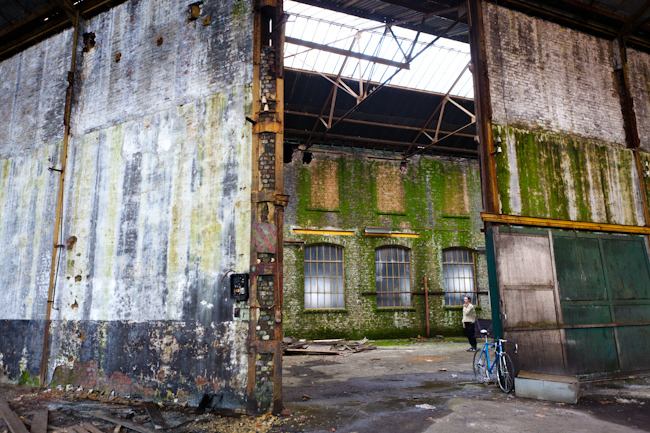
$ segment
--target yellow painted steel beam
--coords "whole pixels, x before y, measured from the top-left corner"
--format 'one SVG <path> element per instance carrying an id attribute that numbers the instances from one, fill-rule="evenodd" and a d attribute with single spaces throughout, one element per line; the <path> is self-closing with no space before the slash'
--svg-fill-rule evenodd
<path id="1" fill-rule="evenodd" d="M 387 233 L 383 234 L 379 233 L 364 233 L 365 236 L 378 237 L 383 237 L 404 238 L 419 238 L 420 236 L 419 234 L 409 233 Z"/>
<path id="2" fill-rule="evenodd" d="M 541 227 L 570 229 L 594 231 L 633 234 L 650 235 L 650 227 L 588 222 L 564 220 L 511 215 L 503 215 L 488 213 L 480 213 L 484 222 L 533 226 Z"/>
<path id="3" fill-rule="evenodd" d="M 350 236 L 354 236 L 354 231 L 338 230 L 321 230 L 299 229 L 293 229 L 293 233 L 296 234 L 322 235 Z"/>

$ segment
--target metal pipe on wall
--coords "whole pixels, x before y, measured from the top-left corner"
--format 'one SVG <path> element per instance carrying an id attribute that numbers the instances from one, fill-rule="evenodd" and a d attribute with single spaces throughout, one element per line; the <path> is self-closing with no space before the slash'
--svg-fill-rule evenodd
<path id="1" fill-rule="evenodd" d="M 64 131 L 63 144 L 61 154 L 61 161 L 56 213 L 50 274 L 46 310 L 46 315 L 44 327 L 42 356 L 40 370 L 40 386 L 44 387 L 47 374 L 47 366 L 49 346 L 49 337 L 51 322 L 51 313 L 54 300 L 54 290 L 56 278 L 56 270 L 59 257 L 59 249 L 63 246 L 59 245 L 62 226 L 62 216 L 65 173 L 67 158 L 70 128 L 70 122 L 72 103 L 72 97 L 74 82 L 74 73 L 76 66 L 76 62 L 77 42 L 79 34 L 79 25 L 80 21 L 79 12 L 76 10 L 76 15 L 73 23 L 74 29 L 70 68 L 68 75 L 69 84 L 66 92 L 66 96 L 64 112 Z"/>

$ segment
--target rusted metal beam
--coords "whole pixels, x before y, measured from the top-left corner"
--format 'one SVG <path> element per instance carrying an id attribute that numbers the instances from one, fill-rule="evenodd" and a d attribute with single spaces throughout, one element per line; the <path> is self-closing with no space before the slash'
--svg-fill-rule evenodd
<path id="1" fill-rule="evenodd" d="M 639 153 L 640 139 L 639 137 L 633 98 L 632 97 L 629 84 L 625 43 L 625 37 L 619 36 L 612 44 L 615 62 L 614 69 L 614 75 L 616 79 L 621 108 L 621 112 L 624 122 L 627 146 L 632 149 L 635 157 L 635 165 L 641 191 L 642 202 L 644 211 L 645 225 L 650 227 L 650 215 L 649 206 L 647 198 L 647 187 Z M 645 4 L 650 8 L 650 0 Z"/>
<path id="2" fill-rule="evenodd" d="M 57 6 L 65 12 L 69 20 L 74 23 L 77 18 L 78 12 L 73 3 L 68 0 L 49 0 L 49 3 L 55 6 Z"/>
<path id="3" fill-rule="evenodd" d="M 355 111 L 363 104 L 366 102 L 374 95 L 391 81 L 401 70 L 398 69 L 387 79 L 380 84 L 373 92 L 369 94 L 348 111 L 336 122 L 329 128 L 319 136 L 319 139 L 323 139 L 329 132 L 333 128 Z M 443 31 L 442 35 L 436 37 L 414 56 L 410 59 L 413 60 L 418 57 L 442 37 L 446 35 L 449 31 L 459 23 L 461 17 L 458 18 Z M 307 148 L 312 144 L 308 143 Z"/>
<path id="4" fill-rule="evenodd" d="M 483 221 L 488 222 L 504 224 L 510 224 L 552 228 L 558 228 L 576 230 L 599 231 L 604 232 L 634 234 L 645 235 L 650 235 L 650 227 L 602 223 L 541 218 L 524 216 L 497 214 L 483 212 L 481 215 Z"/>
<path id="5" fill-rule="evenodd" d="M 353 142 L 358 142 L 398 147 L 409 147 L 411 143 L 407 142 L 359 137 L 354 137 L 345 135 L 333 134 L 327 134 L 330 138 Z M 446 153 L 455 153 L 476 156 L 478 155 L 478 151 L 473 149 L 466 149 L 431 145 L 426 147 L 428 149 Z M 285 129 L 285 133 L 288 135 L 309 135 L 308 131 L 292 129 Z"/>
<path id="6" fill-rule="evenodd" d="M 0 40 L 8 39 L 5 43 L 0 45 L 0 59 L 6 58 L 43 39 L 75 25 L 69 14 L 73 12 L 69 7 L 58 4 L 49 3 L 48 6 L 39 9 L 12 25 L 0 31 Z M 127 0 L 95 0 L 80 3 L 79 16 L 87 19 L 108 6 L 114 6 L 122 3 Z M 69 0 L 52 0 L 56 2 L 66 2 L 70 4 Z"/>
<path id="7" fill-rule="evenodd" d="M 57 7 L 49 3 L 48 5 L 40 8 L 31 13 L 27 16 L 4 28 L 0 30 L 0 38 L 4 37 L 5 35 L 9 34 L 23 26 L 33 21 L 39 20 L 42 21 L 44 17 L 48 16 L 58 9 Z"/>
<path id="8" fill-rule="evenodd" d="M 473 73 L 475 101 L 475 114 L 477 118 L 477 129 L 479 140 L 479 153 L 481 181 L 483 198 L 483 205 L 485 212 L 496 213 L 500 212 L 499 205 L 498 190 L 496 172 L 496 161 L 494 155 L 494 146 L 491 121 L 492 114 L 487 66 L 482 4 L 481 0 L 468 0 L 470 28 L 470 46 L 473 69 Z"/>
<path id="9" fill-rule="evenodd" d="M 619 32 L 619 38 L 624 38 L 634 31 L 643 23 L 638 21 L 644 13 L 650 8 L 650 0 L 647 0 L 637 11 L 624 25 Z"/>
<path id="10" fill-rule="evenodd" d="M 61 164 L 59 170 L 59 182 L 57 198 L 57 204 L 54 225 L 54 233 L 48 291 L 44 329 L 42 355 L 40 370 L 40 386 L 44 388 L 47 375 L 49 344 L 49 337 L 51 322 L 51 312 L 53 307 L 57 274 L 56 274 L 60 251 L 59 245 L 59 241 L 63 227 L 63 208 L 64 186 L 70 131 L 70 119 L 72 107 L 72 100 L 74 85 L 74 75 L 76 68 L 77 43 L 80 23 L 79 14 L 77 11 L 74 21 L 75 24 L 72 45 L 70 65 L 68 76 L 69 85 L 66 91 L 66 95 L 64 111 L 64 132 L 63 143 L 60 160 Z"/>
<path id="11" fill-rule="evenodd" d="M 302 46 L 348 57 L 355 58 L 402 69 L 409 70 L 409 63 L 397 62 L 379 57 L 364 54 L 331 46 L 308 41 L 303 40 L 291 37 L 285 37 L 285 42 L 296 45 Z"/>
<path id="12" fill-rule="evenodd" d="M 394 123 L 385 123 L 353 119 L 348 118 L 343 120 L 344 122 L 371 126 L 386 127 L 396 129 L 406 130 L 413 131 L 418 131 L 422 128 L 417 127 L 393 124 Z M 293 111 L 287 109 L 286 114 L 309 117 L 318 117 L 318 115 L 313 113 Z M 474 134 L 462 133 L 457 133 L 454 135 L 471 138 L 475 136 Z M 443 134 L 448 134 L 452 131 L 443 130 L 442 129 L 438 131 Z M 430 129 L 425 129 L 425 132 L 434 133 L 438 130 Z M 341 119 L 335 116 L 331 119 L 336 120 Z"/>
<path id="13" fill-rule="evenodd" d="M 406 159 L 411 156 L 410 153 L 411 148 L 416 145 L 416 143 L 419 138 L 425 131 L 428 126 L 438 112 L 446 103 L 449 99 L 450 93 L 456 85 L 469 66 L 469 62 L 463 69 L 445 94 L 443 99 L 436 107 L 432 113 L 427 120 L 420 129 L 412 141 L 410 146 L 404 153 L 403 159 Z M 442 117 L 442 112 L 441 110 L 438 124 L 438 128 L 440 124 Z M 463 111 L 468 112 L 463 106 L 462 109 Z M 437 140 L 437 130 L 436 135 L 434 143 Z M 456 105 L 460 106 L 459 104 L 455 103 Z"/>

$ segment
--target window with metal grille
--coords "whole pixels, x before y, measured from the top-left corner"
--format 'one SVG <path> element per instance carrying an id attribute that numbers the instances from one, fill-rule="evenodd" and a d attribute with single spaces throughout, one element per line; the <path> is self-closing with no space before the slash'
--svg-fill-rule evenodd
<path id="1" fill-rule="evenodd" d="M 375 250 L 376 271 L 377 306 L 382 308 L 389 307 L 408 307 L 412 306 L 411 289 L 410 250 L 406 248 L 393 246 L 379 247 Z"/>
<path id="2" fill-rule="evenodd" d="M 445 306 L 460 306 L 464 304 L 463 299 L 465 295 L 470 295 L 473 304 L 477 305 L 477 294 L 475 272 L 475 256 L 474 251 L 464 248 L 450 248 L 443 251 L 443 273 L 445 297 Z"/>
<path id="3" fill-rule="evenodd" d="M 341 309 L 345 308 L 343 248 L 339 246 L 327 244 L 318 244 L 305 247 L 304 277 L 305 283 L 305 309 Z"/>

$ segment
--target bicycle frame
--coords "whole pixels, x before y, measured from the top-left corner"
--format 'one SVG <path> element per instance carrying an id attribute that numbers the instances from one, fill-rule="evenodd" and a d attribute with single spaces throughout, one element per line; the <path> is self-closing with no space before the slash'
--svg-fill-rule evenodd
<path id="1" fill-rule="evenodd" d="M 485 339 L 485 343 L 482 348 L 480 353 L 485 352 L 486 354 L 487 363 L 486 367 L 489 374 L 493 374 L 493 370 L 497 363 L 500 354 L 506 352 L 503 349 L 503 344 L 510 341 L 503 339 L 496 339 L 494 343 L 489 343 L 488 338 L 487 331 L 482 330 L 481 333 Z M 494 348 L 495 354 L 493 362 L 490 365 L 490 359 L 489 350 L 490 346 Z M 509 342 L 515 345 L 515 353 L 519 352 L 518 351 L 518 345 L 513 342 Z"/>

